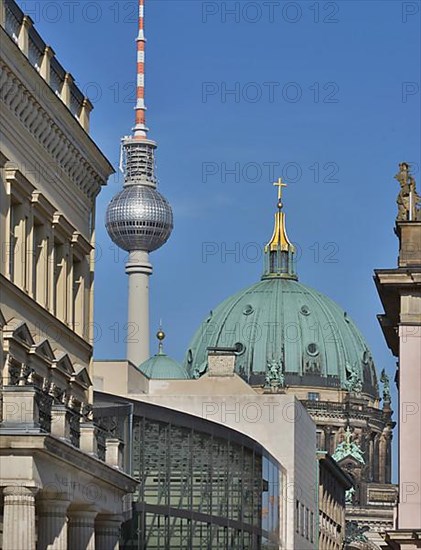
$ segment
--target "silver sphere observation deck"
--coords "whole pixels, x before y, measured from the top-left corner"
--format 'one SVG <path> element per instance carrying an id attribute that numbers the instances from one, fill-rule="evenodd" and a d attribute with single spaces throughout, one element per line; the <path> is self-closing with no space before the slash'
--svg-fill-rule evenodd
<path id="1" fill-rule="evenodd" d="M 126 251 L 142 251 L 151 252 L 161 247 L 170 237 L 173 227 L 173 215 L 170 203 L 156 190 L 156 179 L 154 173 L 154 150 L 156 146 L 155 142 L 148 140 L 143 141 L 126 138 L 123 142 L 123 148 L 125 163 L 125 183 L 123 189 L 115 195 L 108 206 L 106 213 L 105 223 L 108 234 L 115 244 Z"/>

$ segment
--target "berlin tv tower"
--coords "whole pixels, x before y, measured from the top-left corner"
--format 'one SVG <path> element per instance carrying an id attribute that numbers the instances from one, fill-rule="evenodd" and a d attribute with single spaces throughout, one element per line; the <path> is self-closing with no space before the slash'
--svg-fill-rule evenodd
<path id="1" fill-rule="evenodd" d="M 145 95 L 145 52 L 144 19 L 144 0 L 139 0 L 139 31 L 137 39 L 137 101 L 135 109 L 135 123 L 132 136 L 127 136 L 122 139 L 122 157 L 121 168 L 124 174 L 124 188 L 114 196 L 107 208 L 105 224 L 110 237 L 115 244 L 129 253 L 126 269 L 128 276 L 128 318 L 127 341 L 127 359 L 138 366 L 149 358 L 149 278 L 152 273 L 152 266 L 149 260 L 149 253 L 161 247 L 169 238 L 173 228 L 173 216 L 170 204 L 157 190 L 157 181 L 155 175 L 155 157 L 156 142 L 147 138 Z"/>

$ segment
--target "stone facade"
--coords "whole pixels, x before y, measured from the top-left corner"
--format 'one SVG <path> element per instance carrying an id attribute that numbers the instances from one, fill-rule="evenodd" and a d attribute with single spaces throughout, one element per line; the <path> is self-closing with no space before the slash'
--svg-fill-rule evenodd
<path id="1" fill-rule="evenodd" d="M 398 357 L 398 367 L 396 378 L 399 394 L 399 498 L 395 523 L 387 532 L 386 539 L 389 548 L 396 550 L 421 548 L 421 371 L 420 367 L 421 361 L 421 222 L 415 219 L 411 221 L 397 221 L 396 230 L 400 245 L 398 267 L 394 269 L 375 270 L 375 281 L 385 312 L 379 319 L 386 341 L 394 356 Z"/>
<path id="2" fill-rule="evenodd" d="M 93 422 L 91 380 L 95 198 L 111 173 L 113 168 L 88 135 L 90 103 L 76 87 L 70 74 L 64 71 L 54 54 L 13 0 L 0 2 L 0 95 L 2 104 L 0 166 L 0 291 L 0 354 L 1 382 L 0 433 L 0 493 L 3 529 L 1 547 L 6 550 L 118 548 L 119 527 L 125 514 L 130 513 L 123 498 L 136 487 L 135 481 L 123 472 L 114 455 L 115 442 L 106 440 Z"/>
<path id="3" fill-rule="evenodd" d="M 352 490 L 353 486 L 352 480 L 343 471 L 328 453 L 319 451 L 317 455 L 319 462 L 319 529 L 318 548 L 328 550 L 342 550 L 345 539 L 345 509 L 346 491 Z"/>

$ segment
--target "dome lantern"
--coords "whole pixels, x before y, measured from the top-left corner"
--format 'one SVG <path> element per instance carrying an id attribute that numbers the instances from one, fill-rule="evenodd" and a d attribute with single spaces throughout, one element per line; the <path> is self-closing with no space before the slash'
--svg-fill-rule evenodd
<path id="1" fill-rule="evenodd" d="M 290 241 L 286 232 L 285 215 L 283 211 L 282 194 L 282 188 L 287 186 L 280 178 L 274 184 L 278 189 L 278 194 L 277 211 L 275 214 L 275 220 L 273 234 L 270 240 L 264 249 L 265 261 L 263 279 L 278 277 L 297 280 L 297 276 L 295 272 L 295 247 Z"/>

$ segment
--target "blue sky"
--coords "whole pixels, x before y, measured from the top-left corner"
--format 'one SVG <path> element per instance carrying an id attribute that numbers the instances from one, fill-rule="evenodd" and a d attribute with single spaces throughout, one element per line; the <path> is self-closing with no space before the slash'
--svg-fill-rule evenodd
<path id="1" fill-rule="evenodd" d="M 151 284 L 151 331 L 153 335 L 161 317 L 167 334 L 166 351 L 180 361 L 199 322 L 223 299 L 260 278 L 263 260 L 256 257 L 256 243 L 262 245 L 271 235 L 275 196 L 270 171 L 289 182 L 285 197 L 289 236 L 303 251 L 298 266 L 300 281 L 332 297 L 353 317 L 371 346 L 379 371 L 384 367 L 393 377 L 395 362 L 386 345 L 375 315 L 382 311 L 372 278 L 374 268 L 395 267 L 398 249 L 393 231 L 398 185 L 393 177 L 401 160 L 414 163 L 415 178 L 420 182 L 420 6 L 418 2 L 377 1 L 303 2 L 217 2 L 149 0 L 146 7 L 147 61 L 147 114 L 151 137 L 158 141 L 158 174 L 161 192 L 169 199 L 174 209 L 175 229 L 169 242 L 151 257 L 155 269 Z M 51 44 L 64 67 L 73 74 L 80 88 L 90 95 L 95 107 L 91 120 L 92 136 L 115 167 L 118 163 L 120 137 L 129 134 L 133 125 L 133 100 L 135 62 L 136 8 L 135 1 L 19 1 L 22 8 L 31 14 L 42 37 Z M 101 326 L 95 354 L 99 358 L 122 358 L 125 354 L 126 289 L 125 256 L 113 249 L 103 226 L 105 208 L 122 183 L 116 175 L 99 196 L 97 210 L 96 322 Z M 204 249 L 215 251 L 213 255 L 204 256 Z M 237 250 L 236 254 L 225 255 L 224 250 Z"/>

